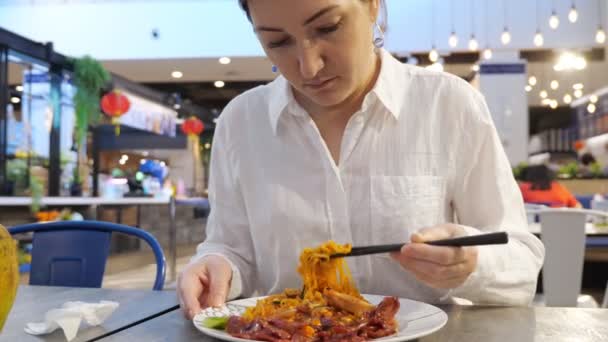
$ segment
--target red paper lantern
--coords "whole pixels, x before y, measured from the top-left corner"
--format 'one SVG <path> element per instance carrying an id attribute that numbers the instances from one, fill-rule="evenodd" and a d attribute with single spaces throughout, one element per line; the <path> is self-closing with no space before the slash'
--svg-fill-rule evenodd
<path id="1" fill-rule="evenodd" d="M 204 130 L 204 126 L 203 122 L 199 119 L 195 117 L 191 117 L 191 118 L 185 120 L 183 123 L 181 128 L 183 133 L 189 136 L 192 135 L 199 135 Z"/>
<path id="2" fill-rule="evenodd" d="M 118 118 L 128 112 L 130 108 L 130 102 L 128 98 L 118 90 L 114 90 L 106 94 L 105 94 L 101 100 L 101 107 L 103 112 L 108 116 L 112 118 L 112 122 L 115 126 L 115 131 L 116 135 L 120 135 L 120 124 Z"/>
<path id="3" fill-rule="evenodd" d="M 101 108 L 105 114 L 111 117 L 119 117 L 128 112 L 130 106 L 130 102 L 128 98 L 123 94 L 116 90 L 114 90 L 104 95 L 101 101 Z"/>

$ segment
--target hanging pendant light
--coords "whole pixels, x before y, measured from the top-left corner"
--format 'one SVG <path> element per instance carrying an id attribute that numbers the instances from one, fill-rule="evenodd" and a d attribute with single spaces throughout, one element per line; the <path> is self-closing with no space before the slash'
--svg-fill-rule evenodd
<path id="1" fill-rule="evenodd" d="M 431 15 L 432 19 L 431 22 L 431 30 L 432 48 L 428 56 L 431 63 L 433 63 L 437 62 L 439 58 L 439 54 L 436 48 L 435 43 L 435 0 L 432 0 L 431 5 Z"/>
<path id="2" fill-rule="evenodd" d="M 539 27 L 539 0 L 536 0 L 536 22 L 537 28 L 536 33 L 533 40 L 535 46 L 540 47 L 544 45 L 544 38 L 541 31 Z"/>
<path id="3" fill-rule="evenodd" d="M 434 45 L 433 45 L 432 49 L 429 53 L 429 60 L 433 63 L 437 62 L 439 58 L 439 54 Z"/>
<path id="4" fill-rule="evenodd" d="M 595 41 L 599 44 L 604 44 L 606 41 L 606 33 L 603 28 L 602 25 L 602 1 L 604 0 L 597 0 L 598 7 L 597 16 L 598 28 L 595 35 Z"/>
<path id="5" fill-rule="evenodd" d="M 458 44 L 458 37 L 455 30 L 454 23 L 454 0 L 452 0 L 451 3 L 451 33 L 448 40 L 448 43 L 451 48 L 455 48 Z"/>
<path id="6" fill-rule="evenodd" d="M 544 45 L 544 38 L 540 30 L 537 30 L 537 31 L 534 37 L 534 44 L 535 46 L 540 47 Z"/>
<path id="7" fill-rule="evenodd" d="M 468 43 L 468 47 L 470 51 L 477 51 L 479 47 L 478 41 L 477 40 L 475 36 L 475 17 L 474 0 L 471 0 L 471 35 Z"/>
<path id="8" fill-rule="evenodd" d="M 449 46 L 453 48 L 455 48 L 458 44 L 458 37 L 454 31 L 452 31 L 450 36 L 448 40 Z"/>
<path id="9" fill-rule="evenodd" d="M 576 23 L 578 19 L 578 12 L 575 4 L 573 0 L 572 3 L 572 4 L 568 14 L 568 20 L 572 23 Z"/>
<path id="10" fill-rule="evenodd" d="M 595 39 L 598 44 L 604 44 L 606 41 L 606 34 L 602 26 L 599 26 L 597 31 L 596 32 Z"/>
<path id="11" fill-rule="evenodd" d="M 508 27 L 505 26 L 504 30 L 501 35 L 501 41 L 503 45 L 508 45 L 511 41 L 511 35 L 509 31 Z"/>
<path id="12" fill-rule="evenodd" d="M 485 37 L 484 37 L 486 44 L 485 48 L 483 51 L 482 55 L 485 60 L 489 60 L 492 59 L 493 53 L 492 49 L 490 47 L 488 36 L 489 27 L 488 22 L 489 13 L 488 8 L 488 2 L 490 1 L 485 1 L 484 4 L 484 14 L 485 22 L 484 20 L 485 30 Z"/>
<path id="13" fill-rule="evenodd" d="M 478 42 L 474 34 L 472 34 L 468 43 L 468 47 L 470 51 L 477 51 L 479 46 Z"/>
<path id="14" fill-rule="evenodd" d="M 556 30 L 559 26 L 559 19 L 555 11 L 553 11 L 551 16 L 549 20 L 549 26 L 552 28 L 550 29 Z"/>
<path id="15" fill-rule="evenodd" d="M 488 47 L 486 47 L 483 52 L 483 58 L 487 60 L 490 60 L 492 58 L 493 54 L 492 50 Z"/>
<path id="16" fill-rule="evenodd" d="M 507 15 L 508 17 L 507 11 L 506 2 L 507 1 L 503 0 L 503 5 L 504 23 L 504 27 L 503 31 L 501 35 L 501 41 L 503 45 L 508 45 L 511 41 L 511 36 L 507 23 Z"/>

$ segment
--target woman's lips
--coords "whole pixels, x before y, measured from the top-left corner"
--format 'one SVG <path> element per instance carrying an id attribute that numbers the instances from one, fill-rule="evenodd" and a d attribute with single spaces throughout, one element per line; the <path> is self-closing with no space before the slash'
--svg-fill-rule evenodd
<path id="1" fill-rule="evenodd" d="M 309 82 L 304 83 L 304 87 L 315 90 L 319 90 L 328 88 L 335 82 L 333 81 L 337 79 L 337 77 L 333 77 L 329 78 L 326 78 L 321 80 L 317 80 Z"/>

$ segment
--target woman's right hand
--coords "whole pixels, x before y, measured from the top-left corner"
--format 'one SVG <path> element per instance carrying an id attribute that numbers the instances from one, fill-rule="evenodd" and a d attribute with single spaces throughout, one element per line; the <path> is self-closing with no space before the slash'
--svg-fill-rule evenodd
<path id="1" fill-rule="evenodd" d="M 230 264 L 223 256 L 211 255 L 203 258 L 197 262 L 188 265 L 178 277 L 177 284 L 178 296 L 181 308 L 186 318 L 190 320 L 203 309 L 210 306 L 214 307 L 223 305 L 227 297 L 232 276 L 232 269 Z"/>

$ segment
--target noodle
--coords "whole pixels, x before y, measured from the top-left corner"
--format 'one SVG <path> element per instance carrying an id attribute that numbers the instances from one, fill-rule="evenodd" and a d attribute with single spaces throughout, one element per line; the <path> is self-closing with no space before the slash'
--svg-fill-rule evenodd
<path id="1" fill-rule="evenodd" d="M 340 245 L 333 241 L 329 241 L 315 248 L 307 248 L 302 251 L 298 271 L 303 280 L 303 290 L 286 289 L 282 294 L 272 295 L 258 301 L 255 307 L 249 307 L 242 317 L 248 320 L 256 318 L 268 318 L 272 316 L 283 316 L 288 317 L 294 315 L 296 307 L 306 304 L 314 306 L 326 306 L 327 302 L 323 295 L 324 291 L 330 289 L 362 299 L 362 298 L 354 283 L 348 266 L 343 257 L 331 259 L 329 255 L 340 253 L 348 253 L 352 249 L 350 244 Z"/>

